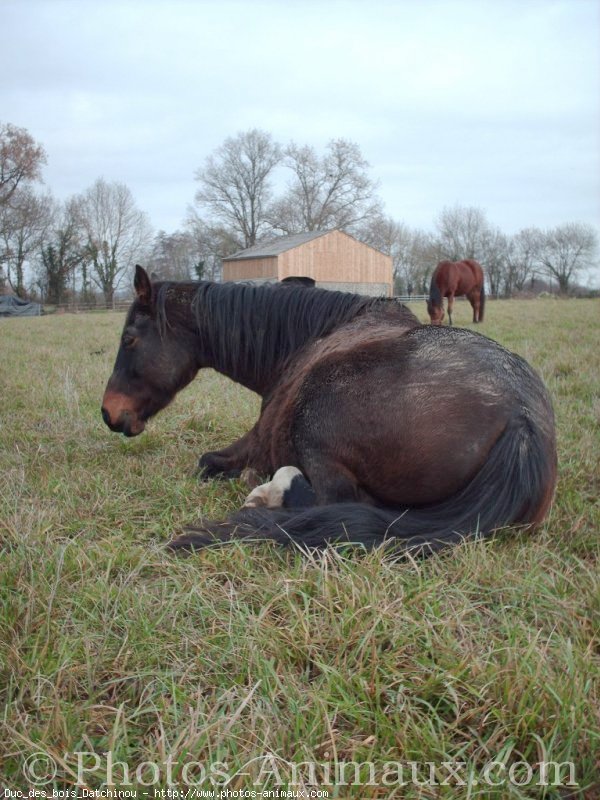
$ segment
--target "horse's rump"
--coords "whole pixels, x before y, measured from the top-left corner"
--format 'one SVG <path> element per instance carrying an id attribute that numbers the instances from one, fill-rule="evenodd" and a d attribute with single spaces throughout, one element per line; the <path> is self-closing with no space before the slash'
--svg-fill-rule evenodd
<path id="1" fill-rule="evenodd" d="M 523 406 L 527 406 L 536 422 L 544 427 L 550 404 L 539 382 L 528 380 L 528 368 L 523 361 L 487 338 L 468 331 L 422 326 L 400 335 L 382 326 L 375 336 L 351 347 L 343 329 L 339 333 L 340 349 L 324 342 L 314 347 L 310 364 L 299 364 L 298 381 L 287 387 L 293 398 L 284 391 L 273 395 L 274 406 L 285 410 L 271 421 L 272 427 L 282 432 L 282 441 L 293 443 L 295 465 L 311 478 L 317 460 L 320 470 L 340 470 L 355 482 L 358 497 L 378 504 L 419 505 L 437 502 L 460 490 L 478 471 L 512 416 Z M 289 449 L 271 464 L 271 472 L 285 465 L 290 455 Z M 506 384 L 507 373 L 518 378 L 511 387 Z"/>

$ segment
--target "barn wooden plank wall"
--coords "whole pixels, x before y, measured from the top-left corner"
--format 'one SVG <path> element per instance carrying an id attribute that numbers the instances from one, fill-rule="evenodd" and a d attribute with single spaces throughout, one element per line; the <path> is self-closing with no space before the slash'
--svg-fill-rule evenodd
<path id="1" fill-rule="evenodd" d="M 377 294 L 392 293 L 392 258 L 342 232 L 330 231 L 270 257 L 247 257 L 226 259 L 223 264 L 223 279 L 229 281 L 281 280 L 293 276 L 303 276 L 315 279 L 318 285 L 329 285 L 333 288 L 340 288 L 358 291 Z"/>
<path id="2" fill-rule="evenodd" d="M 223 279 L 226 281 L 245 281 L 270 279 L 274 280 L 278 280 L 278 272 L 277 257 L 270 257 L 259 259 L 243 259 L 232 261 L 223 262 Z"/>
<path id="3" fill-rule="evenodd" d="M 339 231 L 333 231 L 328 234 L 305 243 L 300 247 L 281 253 L 278 259 L 279 279 L 296 275 L 303 275 L 314 278 L 317 282 L 338 283 L 389 283 L 391 290 L 392 276 L 392 265 L 391 258 Z"/>

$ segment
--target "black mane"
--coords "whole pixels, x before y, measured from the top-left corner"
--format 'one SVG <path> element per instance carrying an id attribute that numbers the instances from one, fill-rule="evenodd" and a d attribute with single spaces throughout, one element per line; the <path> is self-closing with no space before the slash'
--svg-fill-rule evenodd
<path id="1" fill-rule="evenodd" d="M 429 299 L 432 304 L 437 307 L 442 306 L 443 302 L 442 296 L 439 288 L 435 280 L 435 272 L 431 279 L 430 288 Z"/>
<path id="2" fill-rule="evenodd" d="M 217 370 L 228 374 L 246 384 L 260 384 L 262 376 L 269 374 L 304 344 L 329 333 L 337 327 L 368 311 L 393 303 L 400 306 L 396 301 L 382 297 L 369 297 L 343 292 L 276 284 L 261 286 L 231 283 L 166 283 L 156 284 L 157 321 L 161 331 L 192 322 Z M 412 313 L 405 308 L 407 316 L 412 317 Z"/>

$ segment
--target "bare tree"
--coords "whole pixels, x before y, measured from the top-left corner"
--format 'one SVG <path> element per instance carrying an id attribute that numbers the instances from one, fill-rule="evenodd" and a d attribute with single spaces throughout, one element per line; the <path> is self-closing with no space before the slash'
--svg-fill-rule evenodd
<path id="1" fill-rule="evenodd" d="M 541 248 L 542 234 L 540 230 L 532 226 L 521 230 L 507 241 L 506 264 L 504 275 L 504 295 L 510 296 L 523 290 L 527 282 L 533 278 L 535 274 Z"/>
<path id="2" fill-rule="evenodd" d="M 191 237 L 194 243 L 195 263 L 193 276 L 199 280 L 221 280 L 222 274 L 222 259 L 236 252 L 239 248 L 239 241 L 231 229 L 220 225 L 210 225 L 203 221 L 194 209 L 189 209 L 186 224 L 186 231 Z"/>
<path id="3" fill-rule="evenodd" d="M 369 165 L 362 155 L 359 146 L 342 138 L 330 141 L 325 156 L 319 157 L 313 147 L 291 144 L 286 148 L 284 163 L 294 173 L 286 194 L 274 204 L 271 210 L 272 227 L 287 234 L 309 231 L 339 228 L 351 231 L 367 221 L 381 215 L 381 203 L 376 197 L 376 185 L 368 174 Z"/>
<path id="4" fill-rule="evenodd" d="M 206 161 L 204 167 L 197 171 L 196 178 L 200 184 L 195 200 L 207 209 L 217 224 L 232 230 L 238 238 L 238 247 L 250 247 L 268 230 L 267 209 L 271 196 L 270 176 L 281 159 L 281 149 L 268 133 L 254 129 L 226 140 Z"/>
<path id="5" fill-rule="evenodd" d="M 476 259 L 482 264 L 489 286 L 489 294 L 499 298 L 505 281 L 508 244 L 507 238 L 500 229 L 487 226 L 480 230 Z"/>
<path id="6" fill-rule="evenodd" d="M 356 232 L 361 240 L 392 257 L 393 269 L 394 291 L 398 294 L 412 294 L 421 292 L 435 264 L 431 264 L 431 237 L 421 230 L 411 228 L 404 223 L 379 215 Z"/>
<path id="7" fill-rule="evenodd" d="M 41 168 L 46 162 L 46 154 L 43 147 L 37 143 L 25 128 L 18 127 L 9 123 L 0 123 L 0 206 L 8 204 L 19 186 L 29 181 L 41 181 Z"/>
<path id="8" fill-rule="evenodd" d="M 543 272 L 549 277 L 556 280 L 561 293 L 568 293 L 574 281 L 581 271 L 593 265 L 597 250 L 598 243 L 597 234 L 591 225 L 580 223 L 567 223 L 556 227 L 543 233 L 541 239 L 541 244 L 538 258 Z"/>
<path id="9" fill-rule="evenodd" d="M 59 304 L 65 301 L 69 281 L 73 278 L 75 271 L 84 263 L 85 251 L 85 241 L 78 223 L 77 206 L 73 199 L 59 206 L 55 206 L 51 226 L 48 231 L 39 253 L 38 268 L 38 284 L 46 303 Z M 85 293 L 86 283 L 85 277 L 83 283 Z"/>
<path id="10" fill-rule="evenodd" d="M 113 305 L 114 293 L 123 279 L 131 270 L 136 261 L 143 261 L 150 247 L 151 231 L 146 215 L 136 207 L 132 194 L 126 185 L 118 182 L 109 183 L 100 178 L 83 194 L 76 199 L 78 221 L 85 236 L 86 258 L 90 266 L 90 277 L 103 293 L 107 308 Z"/>
<path id="11" fill-rule="evenodd" d="M 454 261 L 462 260 L 466 258 L 482 260 L 483 239 L 490 229 L 484 212 L 479 208 L 456 205 L 457 206 L 444 208 L 436 221 L 436 226 L 439 236 L 440 244 L 444 254 L 444 258 Z"/>
<path id="12" fill-rule="evenodd" d="M 410 245 L 411 229 L 403 223 L 395 220 L 388 216 L 379 215 L 361 226 L 357 233 L 358 238 L 365 243 L 392 257 L 394 283 L 400 276 L 404 262 L 404 256 Z"/>
<path id="13" fill-rule="evenodd" d="M 195 256 L 193 240 L 189 233 L 179 231 L 169 234 L 162 230 L 156 234 L 153 241 L 152 249 L 146 262 L 148 270 L 162 280 L 190 280 L 194 275 Z"/>
<path id="14" fill-rule="evenodd" d="M 24 184 L 12 193 L 10 202 L 0 206 L 0 259 L 6 271 L 6 278 L 17 296 L 25 298 L 25 265 L 40 248 L 51 221 L 54 208 L 53 200 L 50 195 L 37 195 L 30 186 Z"/>

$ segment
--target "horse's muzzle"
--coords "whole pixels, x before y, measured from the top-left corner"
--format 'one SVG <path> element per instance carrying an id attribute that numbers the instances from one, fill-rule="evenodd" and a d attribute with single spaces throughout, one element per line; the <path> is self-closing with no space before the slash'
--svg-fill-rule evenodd
<path id="1" fill-rule="evenodd" d="M 126 437 L 133 437 L 138 435 L 143 432 L 145 425 L 143 421 L 133 415 L 128 411 L 124 411 L 116 421 L 112 421 L 110 414 L 106 408 L 102 406 L 101 412 L 104 423 L 108 426 L 111 431 L 119 433 L 123 433 Z"/>

